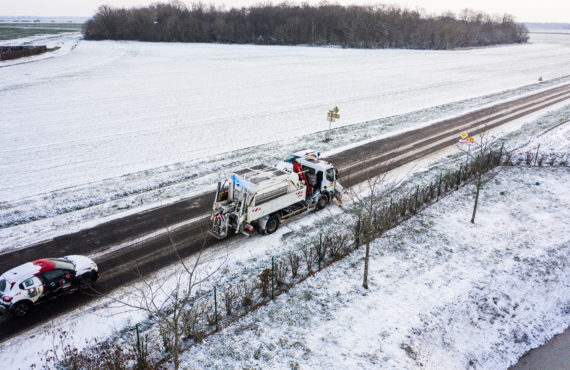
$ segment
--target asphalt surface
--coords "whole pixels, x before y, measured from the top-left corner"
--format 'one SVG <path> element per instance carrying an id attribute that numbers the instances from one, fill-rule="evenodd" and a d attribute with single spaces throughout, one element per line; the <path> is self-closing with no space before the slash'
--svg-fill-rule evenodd
<path id="1" fill-rule="evenodd" d="M 178 258 L 190 255 L 218 242 L 207 234 L 210 224 L 209 215 L 215 194 L 211 192 L 186 199 L 167 205 L 117 219 L 74 233 L 65 235 L 0 255 L 0 271 L 6 271 L 16 266 L 39 258 L 78 254 L 92 256 L 99 266 L 101 277 L 94 287 L 101 292 L 106 292 L 168 265 Z M 346 188 L 456 143 L 460 132 L 466 131 L 474 135 L 562 101 L 569 99 L 570 83 L 539 93 L 436 123 L 430 126 L 371 142 L 334 155 L 328 158 L 335 164 L 340 174 L 339 182 Z M 0 342 L 24 330 L 32 327 L 85 303 L 94 298 L 90 294 L 76 294 L 62 299 L 49 302 L 35 308 L 26 318 L 11 321 L 6 316 L 0 317 Z M 187 222 L 181 227 L 175 225 Z"/>
<path id="2" fill-rule="evenodd" d="M 553 370 L 566 370 L 570 369 L 570 328 L 567 328 L 564 332 L 555 336 L 542 346 L 534 349 L 528 352 L 519 359 L 518 363 L 510 367 L 509 370 L 540 370 L 544 369 Z"/>

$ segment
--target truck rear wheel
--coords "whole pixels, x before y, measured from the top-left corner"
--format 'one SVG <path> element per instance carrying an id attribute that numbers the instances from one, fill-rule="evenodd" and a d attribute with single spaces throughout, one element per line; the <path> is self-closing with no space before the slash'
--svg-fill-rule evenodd
<path id="1" fill-rule="evenodd" d="M 271 234 L 275 232 L 278 229 L 279 225 L 279 220 L 277 217 L 273 216 L 271 217 L 270 217 L 266 224 L 265 229 L 265 234 Z"/>

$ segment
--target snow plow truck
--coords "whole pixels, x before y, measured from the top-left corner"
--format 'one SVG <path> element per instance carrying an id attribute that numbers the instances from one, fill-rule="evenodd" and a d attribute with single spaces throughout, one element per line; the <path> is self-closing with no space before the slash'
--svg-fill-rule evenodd
<path id="1" fill-rule="evenodd" d="M 308 212 L 321 210 L 336 197 L 340 200 L 342 188 L 337 182 L 338 173 L 331 162 L 320 158 L 320 154 L 312 150 L 306 150 L 289 155 L 275 167 L 262 164 L 240 170 L 233 173 L 223 183 L 219 181 L 211 214 L 213 226 L 209 233 L 219 239 L 224 239 L 231 230 L 236 234 L 241 233 L 249 236 L 257 232 L 264 234 L 270 234 L 276 231 L 280 224 Z"/>

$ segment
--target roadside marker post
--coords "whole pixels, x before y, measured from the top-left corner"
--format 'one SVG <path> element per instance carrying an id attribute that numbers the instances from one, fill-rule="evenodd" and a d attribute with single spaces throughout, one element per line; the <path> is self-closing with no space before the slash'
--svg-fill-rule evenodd
<path id="1" fill-rule="evenodd" d="M 538 158 L 539 150 L 540 146 L 540 142 L 537 147 L 537 151 L 536 152 L 534 165 L 536 166 Z"/>
<path id="2" fill-rule="evenodd" d="M 415 194 L 415 198 L 414 211 L 417 211 L 418 205 L 418 198 L 419 190 L 419 186 L 418 184 L 417 189 Z"/>

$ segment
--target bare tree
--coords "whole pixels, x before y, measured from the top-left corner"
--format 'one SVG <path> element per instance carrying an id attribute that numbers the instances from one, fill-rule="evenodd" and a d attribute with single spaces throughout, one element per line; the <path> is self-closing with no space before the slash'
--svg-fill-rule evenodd
<path id="1" fill-rule="evenodd" d="M 381 206 L 383 193 L 386 191 L 385 182 L 385 171 L 380 176 L 367 176 L 367 180 L 356 190 L 353 188 L 347 193 L 352 201 L 352 207 L 351 211 L 357 219 L 356 228 L 356 235 L 357 243 L 363 242 L 365 246 L 364 268 L 363 275 L 363 282 L 362 286 L 368 290 L 368 276 L 369 266 L 370 244 L 373 240 L 379 236 L 379 230 L 377 223 L 377 213 Z"/>
<path id="2" fill-rule="evenodd" d="M 499 162 L 503 151 L 502 145 L 498 154 L 496 150 L 497 143 L 490 137 L 487 128 L 481 132 L 476 140 L 474 140 L 472 144 L 467 144 L 470 146 L 474 146 L 474 150 L 461 148 L 459 149 L 466 154 L 469 159 L 467 169 L 471 169 L 474 173 L 475 179 L 475 192 L 472 216 L 470 222 L 474 224 L 476 215 L 481 188 L 487 182 L 494 176 L 485 176 L 485 174 Z"/>
<path id="3" fill-rule="evenodd" d="M 112 300 L 125 307 L 145 312 L 154 325 L 158 326 L 165 348 L 171 353 L 174 368 L 178 369 L 180 365 L 179 355 L 182 347 L 183 338 L 200 338 L 196 329 L 200 317 L 204 314 L 205 307 L 197 295 L 202 285 L 207 282 L 222 266 L 224 261 L 214 261 L 210 259 L 204 259 L 204 253 L 205 239 L 199 252 L 186 260 L 180 256 L 177 244 L 174 240 L 171 231 L 167 228 L 170 244 L 177 259 L 173 266 L 169 266 L 168 275 L 159 278 L 153 277 L 144 277 L 138 273 L 141 278 L 135 289 L 128 295 L 120 299 L 111 297 Z"/>

